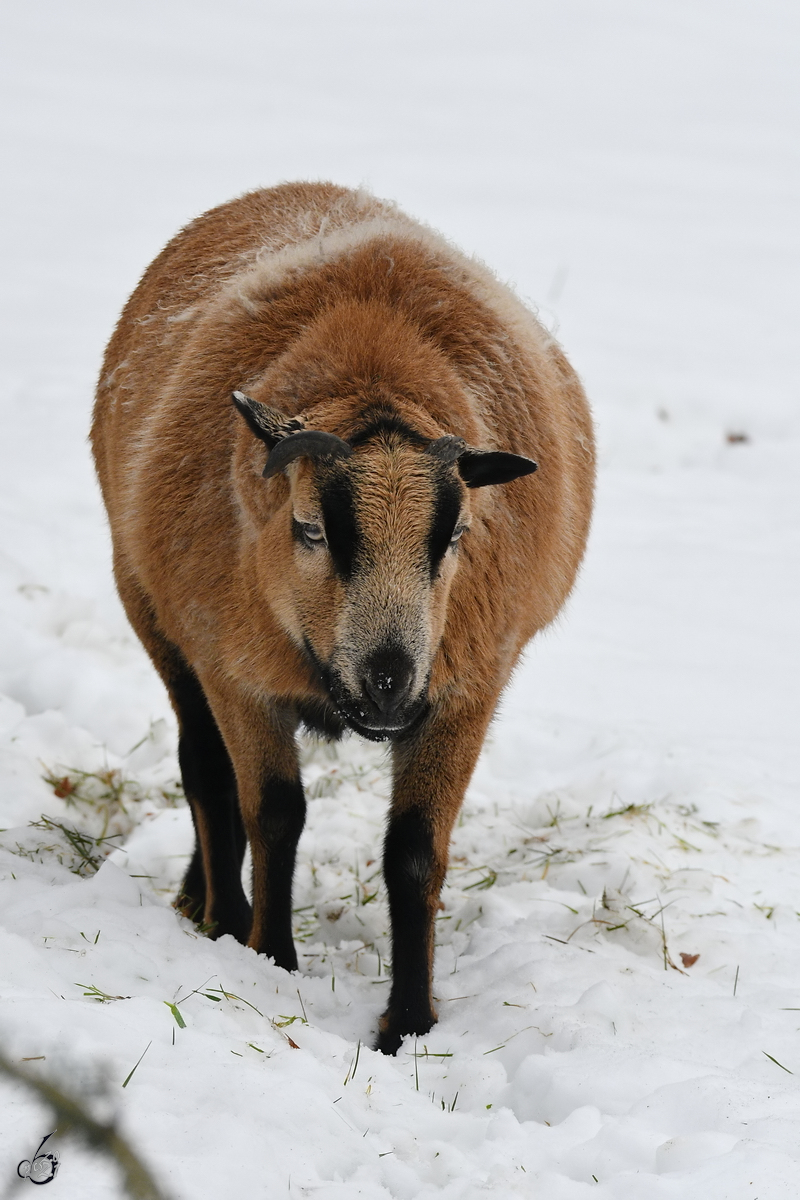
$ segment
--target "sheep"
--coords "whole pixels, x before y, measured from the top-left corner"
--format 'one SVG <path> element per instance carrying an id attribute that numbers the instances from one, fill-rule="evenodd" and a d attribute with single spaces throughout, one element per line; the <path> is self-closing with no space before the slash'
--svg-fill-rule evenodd
<path id="1" fill-rule="evenodd" d="M 293 870 L 306 812 L 295 738 L 300 725 L 332 738 L 350 730 L 390 745 L 394 783 L 382 858 L 392 933 L 392 987 L 375 1048 L 394 1055 L 406 1035 L 424 1035 L 437 1020 L 432 995 L 434 920 L 447 867 L 450 835 L 496 705 L 525 644 L 555 618 L 574 584 L 590 522 L 594 471 L 593 429 L 584 391 L 555 340 L 520 301 L 483 266 L 389 203 L 334 185 L 300 183 L 259 190 L 209 211 L 181 230 L 149 267 L 121 314 L 101 367 L 91 439 L 112 535 L 115 580 L 129 618 L 166 687 L 178 721 L 180 767 L 197 841 L 176 905 L 218 936 L 229 933 L 290 972 L 299 967 L 291 930 Z M 241 870 L 247 842 L 252 852 L 252 906 L 242 889 Z"/>

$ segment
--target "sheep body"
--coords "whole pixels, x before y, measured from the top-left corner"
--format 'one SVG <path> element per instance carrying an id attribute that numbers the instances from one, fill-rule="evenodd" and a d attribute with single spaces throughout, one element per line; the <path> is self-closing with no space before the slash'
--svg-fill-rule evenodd
<path id="1" fill-rule="evenodd" d="M 294 739 L 299 721 L 335 736 L 345 728 L 392 742 L 394 789 L 383 857 L 393 932 L 393 988 L 377 1044 L 392 1053 L 405 1033 L 425 1033 L 435 1019 L 431 998 L 433 919 L 446 867 L 450 832 L 500 693 L 525 643 L 556 616 L 576 579 L 590 520 L 594 466 L 591 422 L 582 388 L 553 338 L 489 271 L 386 202 L 332 185 L 296 184 L 255 192 L 205 214 L 179 233 L 151 265 L 126 306 L 107 349 L 98 387 L 92 442 L 113 538 L 115 579 L 130 619 L 167 687 L 179 721 L 181 767 L 198 842 L 179 900 L 180 908 L 296 969 L 291 935 L 291 878 L 305 810 Z M 241 862 L 247 839 L 253 852 L 253 909 L 241 889 Z"/>

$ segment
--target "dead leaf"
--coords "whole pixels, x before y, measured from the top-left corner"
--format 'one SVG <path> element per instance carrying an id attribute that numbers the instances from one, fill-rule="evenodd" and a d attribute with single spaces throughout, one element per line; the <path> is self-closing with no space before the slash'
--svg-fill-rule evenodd
<path id="1" fill-rule="evenodd" d="M 680 957 L 684 967 L 689 968 L 693 966 L 698 960 L 700 956 L 700 953 L 692 954 L 688 954 L 684 952 L 680 952 Z"/>

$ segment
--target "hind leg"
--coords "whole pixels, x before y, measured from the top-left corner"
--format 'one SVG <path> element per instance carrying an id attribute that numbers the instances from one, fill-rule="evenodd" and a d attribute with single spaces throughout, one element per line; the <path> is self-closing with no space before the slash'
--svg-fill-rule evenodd
<path id="1" fill-rule="evenodd" d="M 228 932 L 245 944 L 250 932 L 252 913 L 241 883 L 241 873 L 246 841 L 244 828 L 239 810 L 235 776 L 228 752 L 199 681 L 192 670 L 184 664 L 182 669 L 171 678 L 168 685 L 179 722 L 179 760 L 184 787 L 192 813 L 196 836 L 195 850 L 176 903 L 184 914 L 209 926 L 210 936 L 217 937 Z"/>
<path id="2" fill-rule="evenodd" d="M 115 573 L 120 595 L 130 620 L 168 690 L 179 724 L 179 760 L 185 793 L 191 809 L 197 844 L 175 905 L 188 917 L 206 923 L 213 938 L 229 933 L 246 944 L 253 916 L 240 881 L 246 838 L 239 807 L 236 780 L 228 751 L 198 678 L 177 647 L 160 632 L 150 600 L 120 554 L 115 554 Z"/>

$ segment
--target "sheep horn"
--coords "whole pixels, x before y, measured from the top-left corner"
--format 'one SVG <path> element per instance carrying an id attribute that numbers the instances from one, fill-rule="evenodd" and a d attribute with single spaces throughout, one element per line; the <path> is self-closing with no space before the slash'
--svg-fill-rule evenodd
<path id="1" fill-rule="evenodd" d="M 464 453 L 467 448 L 464 439 L 450 435 L 446 435 L 429 443 L 425 452 L 440 459 L 449 465 L 457 461 L 460 455 Z"/>
<path id="2" fill-rule="evenodd" d="M 268 478 L 282 470 L 297 457 L 306 456 L 313 458 L 328 458 L 335 459 L 349 457 L 353 452 L 352 447 L 336 435 L 326 432 L 314 430 L 304 430 L 284 436 L 270 452 L 263 474 L 263 478 Z"/>

